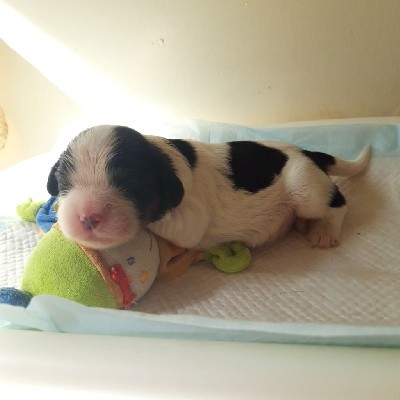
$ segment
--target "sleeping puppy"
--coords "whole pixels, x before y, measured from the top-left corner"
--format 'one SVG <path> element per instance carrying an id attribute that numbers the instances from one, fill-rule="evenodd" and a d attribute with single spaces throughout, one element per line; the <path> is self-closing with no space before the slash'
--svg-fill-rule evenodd
<path id="1" fill-rule="evenodd" d="M 240 242 L 250 247 L 256 247 L 273 241 L 290 229 L 294 222 L 309 221 L 307 236 L 312 245 L 324 248 L 336 246 L 339 241 L 342 223 L 346 210 L 346 200 L 328 175 L 349 176 L 358 174 L 368 165 L 369 149 L 365 149 L 355 161 L 345 161 L 323 153 L 306 151 L 292 145 L 279 142 L 256 142 L 244 141 L 216 144 L 148 136 L 144 136 L 132 129 L 121 126 L 97 126 L 84 131 L 74 139 L 51 170 L 48 181 L 48 190 L 51 195 L 59 196 L 59 226 L 67 237 L 89 248 L 102 249 L 116 246 L 134 238 L 138 231 L 145 227 L 176 245 L 186 248 L 205 248 L 226 242 Z"/>

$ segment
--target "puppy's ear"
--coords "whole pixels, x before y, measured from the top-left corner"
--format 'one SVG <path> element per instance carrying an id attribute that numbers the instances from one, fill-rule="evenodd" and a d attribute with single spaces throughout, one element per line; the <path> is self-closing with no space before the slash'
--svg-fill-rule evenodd
<path id="1" fill-rule="evenodd" d="M 182 184 L 180 180 L 173 171 L 164 171 L 163 182 L 162 194 L 161 196 L 164 207 L 168 210 L 177 207 L 181 202 L 183 198 L 184 194 L 184 189 Z"/>
<path id="2" fill-rule="evenodd" d="M 151 223 L 161 218 L 165 213 L 174 208 L 178 206 L 181 202 L 184 195 L 184 189 L 182 184 L 180 180 L 171 168 L 167 168 L 158 175 L 159 180 L 157 201 L 154 204 L 155 206 L 150 213 L 151 217 Z"/>
<path id="3" fill-rule="evenodd" d="M 58 183 L 58 181 L 56 177 L 56 172 L 58 168 L 60 161 L 58 160 L 53 166 L 48 177 L 47 186 L 47 190 L 50 195 L 54 196 L 58 196 L 59 192 Z"/>

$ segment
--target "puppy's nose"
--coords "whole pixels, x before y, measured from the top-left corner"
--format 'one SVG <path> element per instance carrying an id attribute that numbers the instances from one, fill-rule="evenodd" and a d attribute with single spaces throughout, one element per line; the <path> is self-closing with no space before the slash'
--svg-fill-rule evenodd
<path id="1" fill-rule="evenodd" d="M 86 215 L 84 214 L 82 215 L 80 215 L 80 220 L 85 230 L 90 230 L 96 228 L 100 222 L 101 220 L 101 215 L 97 214 Z"/>

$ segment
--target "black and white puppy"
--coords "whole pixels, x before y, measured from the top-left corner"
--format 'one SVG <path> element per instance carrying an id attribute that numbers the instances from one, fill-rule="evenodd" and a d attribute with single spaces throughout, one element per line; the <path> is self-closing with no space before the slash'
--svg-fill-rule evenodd
<path id="1" fill-rule="evenodd" d="M 346 209 L 346 200 L 328 175 L 349 176 L 358 174 L 368 165 L 369 149 L 365 149 L 355 161 L 345 161 L 323 153 L 306 151 L 292 145 L 279 142 L 259 142 L 243 141 L 214 144 L 142 135 L 134 130 L 123 126 L 97 126 L 84 131 L 73 140 L 49 173 L 48 190 L 51 195 L 59 196 L 59 226 L 66 236 L 85 246 L 96 249 L 112 247 L 133 239 L 138 231 L 145 227 L 175 244 L 187 248 L 205 248 L 226 242 L 240 242 L 252 248 L 271 242 L 290 229 L 296 219 L 309 220 L 308 238 L 312 245 L 324 248 L 337 246 Z"/>

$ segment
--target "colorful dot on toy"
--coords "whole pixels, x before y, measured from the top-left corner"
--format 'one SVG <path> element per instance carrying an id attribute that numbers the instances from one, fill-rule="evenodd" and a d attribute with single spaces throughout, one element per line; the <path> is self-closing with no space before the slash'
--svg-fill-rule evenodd
<path id="1" fill-rule="evenodd" d="M 206 251 L 205 256 L 206 260 L 213 263 L 216 268 L 221 271 L 225 273 L 234 273 L 241 272 L 246 269 L 249 265 L 251 261 L 251 254 L 250 250 L 246 247 L 238 243 L 233 243 L 231 244 L 226 244 L 214 247 Z"/>

